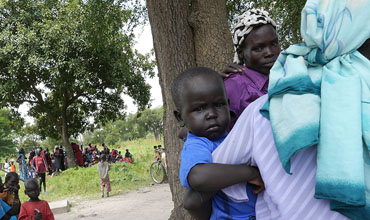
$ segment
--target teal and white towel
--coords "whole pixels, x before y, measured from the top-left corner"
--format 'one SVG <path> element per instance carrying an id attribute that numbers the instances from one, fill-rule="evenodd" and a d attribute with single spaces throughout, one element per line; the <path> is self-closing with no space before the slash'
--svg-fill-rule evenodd
<path id="1" fill-rule="evenodd" d="M 269 100 L 261 111 L 265 116 L 270 118 L 275 141 L 281 162 L 286 172 L 290 172 L 290 159 L 298 150 L 318 144 L 316 184 L 315 197 L 331 200 L 331 208 L 353 219 L 370 219 L 370 61 L 356 50 L 370 37 L 370 0 L 308 0 L 302 12 L 301 25 L 301 33 L 304 39 L 305 44 L 293 45 L 281 53 L 270 73 Z"/>

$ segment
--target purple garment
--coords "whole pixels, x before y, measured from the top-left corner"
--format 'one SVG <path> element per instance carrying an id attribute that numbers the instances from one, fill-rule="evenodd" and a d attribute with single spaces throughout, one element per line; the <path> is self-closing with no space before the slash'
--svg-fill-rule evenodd
<path id="1" fill-rule="evenodd" d="M 268 76 L 250 69 L 244 66 L 245 70 L 243 72 L 239 73 L 232 74 L 227 78 L 224 81 L 227 96 L 230 101 L 230 110 L 232 113 L 232 118 L 229 129 L 230 131 L 245 108 L 251 103 L 261 96 L 267 94 L 268 88 Z"/>

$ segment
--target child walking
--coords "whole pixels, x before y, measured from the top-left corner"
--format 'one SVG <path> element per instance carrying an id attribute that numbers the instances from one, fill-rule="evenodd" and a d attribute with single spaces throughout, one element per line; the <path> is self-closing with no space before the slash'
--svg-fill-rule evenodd
<path id="1" fill-rule="evenodd" d="M 30 199 L 22 204 L 21 209 L 18 220 L 54 220 L 54 216 L 51 210 L 47 201 L 39 199 L 40 192 L 40 188 L 38 182 L 34 179 L 28 179 L 25 183 L 25 193 Z"/>
<path id="2" fill-rule="evenodd" d="M 107 161 L 107 155 L 102 153 L 101 160 L 98 164 L 97 168 L 99 172 L 99 176 L 100 176 L 101 181 L 102 199 L 104 196 L 104 189 L 106 186 L 107 196 L 108 197 L 109 197 L 109 193 L 111 190 L 110 182 L 109 177 L 108 171 L 110 170 L 110 167 Z"/>
<path id="3" fill-rule="evenodd" d="M 246 165 L 212 164 L 212 153 L 225 138 L 230 121 L 230 114 L 223 81 L 217 72 L 208 68 L 202 67 L 196 67 L 188 70 L 180 74 L 174 81 L 171 87 L 172 96 L 177 109 L 173 112 L 181 127 L 184 126 L 189 130 L 181 155 L 180 176 L 181 184 L 187 188 L 184 197 L 184 206 L 196 219 L 254 219 L 256 195 L 253 194 L 251 188 L 247 188 L 248 191 L 249 201 L 238 203 L 232 201 L 220 190 L 231 185 L 248 182 L 253 183 L 257 186 L 253 192 L 257 193 L 264 189 L 263 182 L 257 168 Z M 209 202 L 212 197 L 212 210 Z"/>

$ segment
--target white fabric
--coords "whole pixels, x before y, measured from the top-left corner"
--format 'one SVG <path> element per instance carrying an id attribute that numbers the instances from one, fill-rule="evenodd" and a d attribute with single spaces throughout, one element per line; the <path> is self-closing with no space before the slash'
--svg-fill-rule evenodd
<path id="1" fill-rule="evenodd" d="M 314 199 L 315 186 L 316 164 L 316 147 L 310 147 L 299 152 L 291 159 L 291 167 L 292 175 L 287 174 L 284 170 L 278 156 L 271 129 L 270 122 L 259 113 L 260 108 L 263 106 L 267 99 L 267 95 L 261 97 L 249 105 L 242 113 L 232 130 L 221 145 L 213 152 L 213 161 L 217 163 L 240 164 L 245 163 L 258 166 L 266 187 L 265 191 L 259 194 L 257 198 L 256 209 L 256 216 L 258 220 L 268 220 L 272 219 L 283 220 L 303 220 L 307 219 L 324 220 L 337 220 L 348 219 L 340 214 L 330 210 L 329 200 Z M 228 196 L 234 200 L 242 201 L 246 199 L 246 193 L 245 184 L 238 184 L 222 190 Z"/>

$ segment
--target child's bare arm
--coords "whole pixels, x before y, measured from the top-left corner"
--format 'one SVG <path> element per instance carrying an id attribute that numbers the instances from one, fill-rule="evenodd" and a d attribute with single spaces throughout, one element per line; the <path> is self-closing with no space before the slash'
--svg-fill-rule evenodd
<path id="1" fill-rule="evenodd" d="M 211 199 L 215 192 L 199 192 L 192 189 L 190 189 L 186 188 L 184 195 L 183 201 L 183 205 L 185 209 L 189 212 L 189 214 L 197 220 L 207 220 L 210 218 L 211 212 Z"/>
<path id="2" fill-rule="evenodd" d="M 245 165 L 218 164 L 216 163 L 208 163 L 206 164 L 199 164 L 193 167 L 189 173 L 187 178 L 190 186 L 194 189 L 198 191 L 207 192 L 218 191 L 224 188 L 238 183 L 244 182 L 255 181 L 251 184 L 256 184 L 263 185 L 263 182 L 259 172 L 258 168 Z"/>

